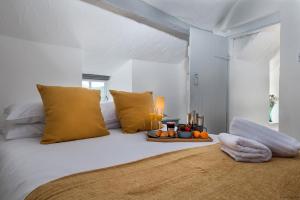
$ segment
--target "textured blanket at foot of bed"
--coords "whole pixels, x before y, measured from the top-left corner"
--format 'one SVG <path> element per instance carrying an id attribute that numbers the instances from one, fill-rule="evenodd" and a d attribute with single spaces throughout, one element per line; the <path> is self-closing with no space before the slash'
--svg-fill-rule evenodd
<path id="1" fill-rule="evenodd" d="M 179 151 L 149 158 L 135 162 L 98 170 L 76 174 L 58 179 L 41 186 L 28 195 L 26 200 L 87 200 L 126 199 L 135 200 L 139 199 L 147 200 L 170 199 L 172 200 L 193 199 L 197 200 L 202 199 L 228 199 L 232 200 L 249 199 L 283 200 L 290 199 L 300 199 L 300 158 L 273 158 L 271 162 L 257 164 L 249 163 L 239 163 L 234 161 L 220 150 L 219 144 L 209 146 Z"/>

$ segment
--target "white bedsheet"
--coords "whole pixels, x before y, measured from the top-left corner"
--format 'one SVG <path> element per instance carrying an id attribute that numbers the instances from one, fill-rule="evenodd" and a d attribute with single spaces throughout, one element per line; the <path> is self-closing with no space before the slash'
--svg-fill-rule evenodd
<path id="1" fill-rule="evenodd" d="M 217 136 L 211 135 L 215 141 L 212 143 L 166 143 L 146 142 L 144 133 L 134 134 L 123 134 L 118 130 L 110 130 L 111 134 L 108 136 L 97 138 L 62 143 L 47 145 L 41 145 L 39 142 L 40 138 L 30 138 L 7 141 L 0 139 L 0 200 L 22 200 L 32 191 L 39 186 L 48 182 L 64 176 L 80 172 L 102 168 L 112 166 L 142 159 L 148 157 L 164 153 L 187 148 L 209 145 L 218 142 Z"/>

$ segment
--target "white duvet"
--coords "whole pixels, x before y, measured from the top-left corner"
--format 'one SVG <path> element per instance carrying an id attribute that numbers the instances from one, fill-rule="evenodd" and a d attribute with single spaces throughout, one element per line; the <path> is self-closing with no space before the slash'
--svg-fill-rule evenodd
<path id="1" fill-rule="evenodd" d="M 40 138 L 31 138 L 6 141 L 0 139 L 0 200 L 22 200 L 32 191 L 39 186 L 48 182 L 64 176 L 80 172 L 102 168 L 139 160 L 148 157 L 182 149 L 200 146 L 206 146 L 217 142 L 217 137 L 213 135 L 211 136 L 215 141 L 211 143 L 166 143 L 146 142 L 144 133 L 134 134 L 122 134 L 120 130 L 110 130 L 111 134 L 108 136 L 97 138 L 62 143 L 47 145 L 41 145 L 39 142 Z"/>

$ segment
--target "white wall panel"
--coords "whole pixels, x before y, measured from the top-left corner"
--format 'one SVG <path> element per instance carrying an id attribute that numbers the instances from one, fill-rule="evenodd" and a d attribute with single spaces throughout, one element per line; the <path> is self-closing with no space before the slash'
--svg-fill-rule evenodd
<path id="1" fill-rule="evenodd" d="M 291 0 L 283 5 L 281 15 L 281 49 L 280 84 L 280 102 L 279 109 L 280 127 L 279 125 L 280 130 L 290 135 L 295 137 L 300 140 L 299 122 L 300 116 L 300 108 L 299 104 L 300 100 L 300 85 L 299 81 L 300 73 L 300 57 L 299 59 L 300 52 L 300 11 L 300 0 Z"/>
<path id="2" fill-rule="evenodd" d="M 190 39 L 190 51 L 189 55 L 190 61 L 190 75 L 191 80 L 190 84 L 191 100 L 191 111 L 194 110 L 205 116 L 205 125 L 211 133 L 218 133 L 226 131 L 227 106 L 228 62 L 226 59 L 228 55 L 228 42 L 226 38 L 214 35 L 212 33 L 200 30 L 195 28 L 191 28 Z M 195 74 L 198 74 L 199 79 L 197 85 L 194 81 Z"/>

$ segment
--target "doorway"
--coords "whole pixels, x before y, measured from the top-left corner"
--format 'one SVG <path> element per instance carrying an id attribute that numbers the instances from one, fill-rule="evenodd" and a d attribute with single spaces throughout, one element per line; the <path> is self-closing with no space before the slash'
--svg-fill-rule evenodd
<path id="1" fill-rule="evenodd" d="M 254 32 L 245 34 L 231 39 L 230 46 L 229 82 L 229 121 L 236 116 L 242 117 L 260 124 L 269 126 L 270 128 L 278 129 L 279 121 L 279 87 L 280 65 L 280 24 L 276 24 L 256 31 Z"/>

